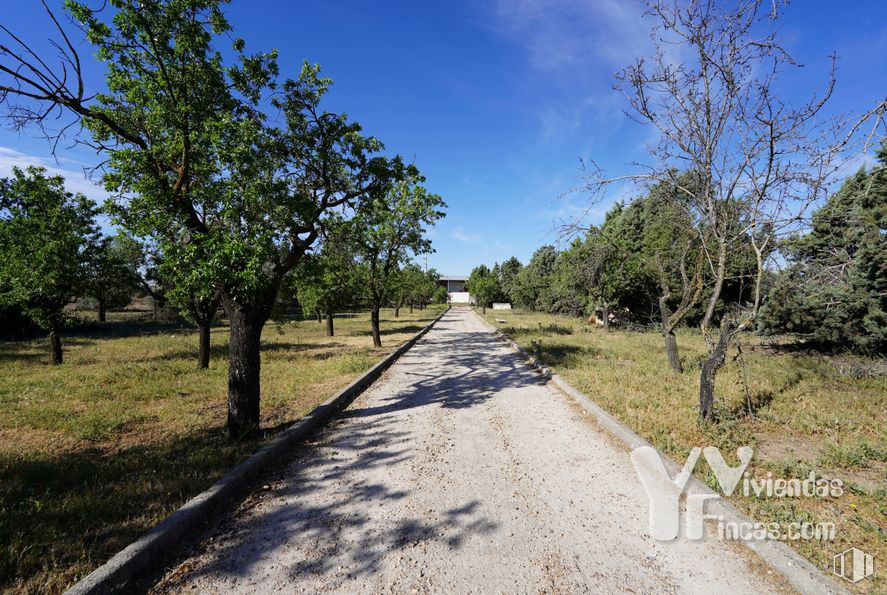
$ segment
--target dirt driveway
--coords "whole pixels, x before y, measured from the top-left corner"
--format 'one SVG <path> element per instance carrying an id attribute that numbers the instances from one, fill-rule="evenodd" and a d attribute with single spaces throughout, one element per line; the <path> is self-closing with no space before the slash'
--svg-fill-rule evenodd
<path id="1" fill-rule="evenodd" d="M 199 546 L 155 588 L 160 591 L 223 592 L 505 592 L 688 593 L 765 592 L 784 589 L 774 574 L 763 571 L 742 548 L 711 540 L 656 542 L 647 535 L 647 500 L 627 455 L 563 394 L 545 384 L 507 349 L 471 311 L 454 309 L 288 466 L 203 538 Z"/>

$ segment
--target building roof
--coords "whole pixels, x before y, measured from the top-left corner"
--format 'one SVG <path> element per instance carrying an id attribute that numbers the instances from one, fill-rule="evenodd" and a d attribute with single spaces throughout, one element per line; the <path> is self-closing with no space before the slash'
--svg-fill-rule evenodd
<path id="1" fill-rule="evenodd" d="M 440 281 L 465 281 L 469 280 L 467 276 L 451 276 L 441 275 L 439 278 Z"/>

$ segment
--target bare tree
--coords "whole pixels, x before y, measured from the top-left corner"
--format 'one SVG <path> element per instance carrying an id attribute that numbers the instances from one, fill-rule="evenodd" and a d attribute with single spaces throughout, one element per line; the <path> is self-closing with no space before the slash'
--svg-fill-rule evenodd
<path id="1" fill-rule="evenodd" d="M 670 276 L 660 257 L 655 259 L 656 270 L 659 278 L 660 294 L 658 299 L 661 321 L 661 328 L 669 367 L 678 373 L 683 371 L 678 349 L 675 330 L 698 301 L 703 288 L 702 277 L 703 253 L 697 250 L 696 266 L 691 278 L 687 271 L 687 260 L 694 248 L 693 242 L 687 242 L 681 251 L 677 263 L 681 281 L 679 301 L 673 311 L 669 305 L 674 297 Z"/>
<path id="2" fill-rule="evenodd" d="M 652 31 L 653 53 L 617 74 L 617 88 L 625 94 L 631 107 L 630 117 L 657 130 L 658 140 L 648 148 L 652 162 L 636 165 L 639 171 L 612 178 L 594 166 L 583 188 L 599 198 L 606 187 L 619 182 L 638 182 L 650 185 L 665 182 L 673 184 L 682 198 L 676 202 L 687 212 L 697 234 L 710 286 L 700 327 L 709 352 L 701 365 L 699 400 L 701 420 L 713 417 L 715 378 L 733 338 L 753 325 L 762 301 L 762 282 L 766 264 L 779 236 L 795 229 L 811 204 L 826 196 L 830 179 L 839 167 L 848 142 L 839 135 L 846 128 L 841 120 L 822 118 L 823 107 L 830 98 L 835 81 L 834 56 L 823 93 L 813 95 L 809 101 L 793 107 L 778 96 L 777 82 L 787 69 L 800 67 L 779 43 L 774 27 L 783 3 L 748 0 L 732 3 L 709 0 L 649 2 L 647 14 L 655 23 Z M 748 300 L 721 307 L 731 258 L 750 247 L 756 261 Z M 689 172 L 692 183 L 687 183 L 680 171 Z"/>

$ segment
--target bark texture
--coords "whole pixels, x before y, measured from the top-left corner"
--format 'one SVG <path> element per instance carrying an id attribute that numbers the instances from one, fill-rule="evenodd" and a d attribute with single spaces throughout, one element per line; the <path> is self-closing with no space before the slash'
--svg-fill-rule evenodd
<path id="1" fill-rule="evenodd" d="M 60 365 L 63 363 L 63 353 L 62 349 L 60 324 L 54 321 L 51 325 L 50 336 L 49 334 L 51 348 L 52 352 L 53 364 Z"/>
<path id="2" fill-rule="evenodd" d="M 210 359 L 211 343 L 210 336 L 210 322 L 198 323 L 199 337 L 199 351 L 198 362 L 199 368 L 204 369 L 208 368 Z"/>
<path id="3" fill-rule="evenodd" d="M 233 437 L 243 436 L 259 429 L 260 399 L 260 343 L 262 329 L 265 321 L 263 317 L 252 308 L 234 305 L 228 311 L 230 322 L 228 393 L 228 412 L 227 423 L 229 434 Z"/>
<path id="4" fill-rule="evenodd" d="M 380 332 L 380 312 L 378 307 L 374 306 L 371 311 L 371 322 L 373 343 L 374 347 L 379 348 L 382 346 Z"/>

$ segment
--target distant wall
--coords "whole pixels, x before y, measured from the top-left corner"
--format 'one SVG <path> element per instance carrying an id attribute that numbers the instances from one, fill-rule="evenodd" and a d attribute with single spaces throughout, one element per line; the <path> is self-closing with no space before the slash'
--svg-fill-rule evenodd
<path id="1" fill-rule="evenodd" d="M 491 307 L 495 310 L 508 310 L 512 309 L 512 307 L 510 303 L 493 303 Z"/>
<path id="2" fill-rule="evenodd" d="M 466 292 L 449 292 L 448 294 L 450 303 L 462 303 L 467 304 L 471 303 L 470 293 Z"/>

